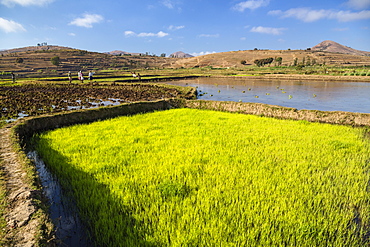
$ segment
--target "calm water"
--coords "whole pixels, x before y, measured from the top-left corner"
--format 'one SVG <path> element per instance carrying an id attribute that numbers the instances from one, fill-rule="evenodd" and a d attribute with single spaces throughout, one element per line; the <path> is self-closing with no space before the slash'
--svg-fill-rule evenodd
<path id="1" fill-rule="evenodd" d="M 362 82 L 329 82 L 321 81 L 317 82 L 313 81 L 291 81 L 257 80 L 241 78 L 200 78 L 196 79 L 167 82 L 170 84 L 176 85 L 197 87 L 199 95 L 198 99 L 206 100 L 225 101 L 237 101 L 269 104 L 295 108 L 300 109 L 328 111 L 344 111 L 351 112 L 370 113 L 370 83 Z"/>
<path id="2" fill-rule="evenodd" d="M 89 246 L 93 246 L 93 242 L 90 238 L 85 227 L 81 222 L 78 213 L 77 207 L 73 201 L 73 199 L 67 197 L 64 192 L 56 177 L 52 175 L 41 158 L 38 155 L 36 151 L 31 151 L 26 156 L 34 162 L 43 188 L 43 192 L 49 202 L 49 214 L 56 228 L 57 246 L 77 246 L 82 247 Z"/>

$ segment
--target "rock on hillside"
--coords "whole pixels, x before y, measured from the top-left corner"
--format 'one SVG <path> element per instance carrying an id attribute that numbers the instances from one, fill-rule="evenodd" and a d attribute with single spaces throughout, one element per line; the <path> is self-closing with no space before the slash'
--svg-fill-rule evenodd
<path id="1" fill-rule="evenodd" d="M 179 52 L 172 53 L 169 57 L 174 58 L 186 58 L 193 57 L 192 55 L 185 53 L 181 51 L 177 51 Z"/>
<path id="2" fill-rule="evenodd" d="M 357 55 L 366 56 L 370 56 L 370 52 L 362 51 L 358 50 L 345 46 L 333 41 L 327 40 L 328 41 L 324 41 L 315 46 L 311 48 L 314 51 L 322 51 L 329 52 L 346 54 Z"/>

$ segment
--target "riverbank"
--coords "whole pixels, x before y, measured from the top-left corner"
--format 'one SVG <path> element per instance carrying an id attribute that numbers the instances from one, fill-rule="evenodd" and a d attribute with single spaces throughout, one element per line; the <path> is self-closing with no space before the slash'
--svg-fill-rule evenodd
<path id="1" fill-rule="evenodd" d="M 269 80 L 273 79 L 278 80 L 294 80 L 315 81 L 331 81 L 352 82 L 370 82 L 370 76 L 345 76 L 323 75 L 312 75 L 292 74 L 267 74 L 263 75 L 245 75 L 223 76 L 214 76 L 217 77 L 223 77 L 238 78 L 242 77 L 243 78 L 247 78 L 263 80 Z"/>

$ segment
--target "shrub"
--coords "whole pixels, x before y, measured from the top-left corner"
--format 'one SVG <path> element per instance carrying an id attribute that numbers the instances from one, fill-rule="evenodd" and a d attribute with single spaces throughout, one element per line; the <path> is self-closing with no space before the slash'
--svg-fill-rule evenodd
<path id="1" fill-rule="evenodd" d="M 60 58 L 57 56 L 51 58 L 51 63 L 56 66 L 58 66 L 60 63 Z"/>
<path id="2" fill-rule="evenodd" d="M 19 57 L 17 58 L 16 59 L 16 63 L 23 63 L 24 61 L 24 59 Z"/>

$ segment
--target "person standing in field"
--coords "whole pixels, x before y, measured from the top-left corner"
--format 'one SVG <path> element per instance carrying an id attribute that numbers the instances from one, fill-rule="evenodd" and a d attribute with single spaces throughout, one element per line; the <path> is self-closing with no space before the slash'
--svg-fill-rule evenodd
<path id="1" fill-rule="evenodd" d="M 88 79 L 90 83 L 93 79 L 93 76 L 94 72 L 90 71 L 89 70 Z"/>
<path id="2" fill-rule="evenodd" d="M 81 82 L 82 84 L 84 80 L 84 79 L 82 71 L 79 71 L 78 73 L 78 77 Z"/>
<path id="3" fill-rule="evenodd" d="M 70 70 L 68 73 L 68 78 L 70 83 L 72 83 L 72 75 Z"/>
<path id="4" fill-rule="evenodd" d="M 16 81 L 16 77 L 14 73 L 12 71 L 11 73 L 11 77 L 14 84 Z"/>

